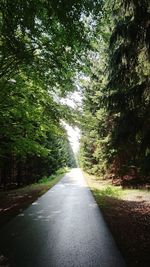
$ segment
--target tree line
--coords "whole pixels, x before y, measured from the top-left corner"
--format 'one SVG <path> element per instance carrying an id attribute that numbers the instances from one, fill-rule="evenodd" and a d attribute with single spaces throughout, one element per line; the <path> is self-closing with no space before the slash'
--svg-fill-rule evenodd
<path id="1" fill-rule="evenodd" d="M 83 18 L 87 16 L 92 9 L 94 14 L 98 14 L 98 10 L 99 0 L 95 7 L 91 0 L 79 1 L 69 1 L 63 0 L 59 1 L 49 0 L 51 1 L 36 0 L 32 1 L 16 0 L 2 0 L 0 4 L 0 28 L 1 36 L 0 49 L 1 53 L 0 60 L 0 81 L 1 85 L 0 98 L 0 185 L 6 188 L 10 184 L 15 183 L 19 185 L 26 184 L 37 181 L 44 175 L 49 175 L 54 172 L 59 168 L 65 166 L 75 166 L 75 161 L 72 149 L 68 140 L 66 131 L 63 126 L 63 121 L 74 124 L 76 115 L 72 109 L 62 104 L 60 98 L 66 96 L 68 92 L 72 92 L 75 87 L 73 78 L 79 65 L 79 58 L 81 53 L 89 44 L 86 26 Z"/>
<path id="2" fill-rule="evenodd" d="M 101 19 L 97 26 L 95 41 L 93 43 L 93 50 L 89 51 L 88 62 L 89 68 L 86 79 L 82 79 L 81 84 L 84 96 L 83 99 L 83 117 L 81 122 L 82 128 L 82 135 L 80 156 L 81 164 L 88 172 L 118 181 L 125 185 L 129 183 L 138 184 L 149 183 L 150 167 L 150 61 L 150 26 L 149 22 L 150 10 L 150 2 L 146 0 L 141 0 L 137 1 L 131 0 L 105 1 Z"/>
<path id="3" fill-rule="evenodd" d="M 62 122 L 65 121 L 71 124 L 80 124 L 82 135 L 81 139 L 80 160 L 82 166 L 86 171 L 114 179 L 120 179 L 123 184 L 130 178 L 137 183 L 149 182 L 150 162 L 150 102 L 149 85 L 150 65 L 149 61 L 150 53 L 150 32 L 149 15 L 150 5 L 148 0 L 113 0 L 109 1 L 75 0 L 46 1 L 40 0 L 29 1 L 17 0 L 2 0 L 0 4 L 0 25 L 1 37 L 0 48 L 1 52 L 0 61 L 0 82 L 1 86 L 0 95 L 0 185 L 5 187 L 13 182 L 19 185 L 36 181 L 44 175 L 48 175 L 63 166 L 76 166 L 73 153 L 67 138 L 67 134 Z M 76 89 L 76 83 L 82 92 L 83 96 L 83 105 L 82 110 L 75 110 L 63 104 L 60 99 Z"/>

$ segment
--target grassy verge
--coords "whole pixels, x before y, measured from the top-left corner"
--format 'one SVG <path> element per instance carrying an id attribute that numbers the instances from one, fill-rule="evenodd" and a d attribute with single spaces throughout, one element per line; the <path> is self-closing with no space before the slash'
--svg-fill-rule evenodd
<path id="1" fill-rule="evenodd" d="M 150 192 L 146 190 L 127 189 L 123 189 L 119 187 L 111 185 L 111 180 L 108 181 L 100 180 L 96 177 L 84 174 L 88 184 L 96 200 L 111 231 L 117 244 L 121 251 L 125 259 L 127 266 L 132 267 L 146 267 L 150 266 L 150 255 L 149 251 L 150 239 Z"/>
<path id="2" fill-rule="evenodd" d="M 59 169 L 55 174 L 48 177 L 45 177 L 38 181 L 38 183 L 32 184 L 18 189 L 12 190 L 5 192 L 0 192 L 0 227 L 1 227 L 7 223 L 8 221 L 21 212 L 26 208 L 39 197 L 56 184 L 62 178 L 65 173 L 69 171 L 69 169 L 65 168 L 61 169 Z"/>

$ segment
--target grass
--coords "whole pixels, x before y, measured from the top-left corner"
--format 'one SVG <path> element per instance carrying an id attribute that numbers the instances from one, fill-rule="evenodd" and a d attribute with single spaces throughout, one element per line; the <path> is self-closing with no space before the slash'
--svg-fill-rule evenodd
<path id="1" fill-rule="evenodd" d="M 105 198 L 107 197 L 118 198 L 121 196 L 122 192 L 123 191 L 119 188 L 115 188 L 114 186 L 109 185 L 109 186 L 104 187 L 101 189 L 91 188 L 91 190 L 95 198 L 99 205 L 100 206 L 106 206 Z"/>
<path id="2" fill-rule="evenodd" d="M 56 184 L 63 177 L 65 173 L 69 171 L 69 169 L 67 168 L 62 168 L 57 171 L 52 175 L 48 177 L 44 177 L 37 182 L 39 183 L 32 184 L 21 188 L 10 190 L 6 192 L 0 192 L 0 228 L 4 225 L 15 216 L 21 212 L 26 208 L 39 197 L 42 195 Z"/>
<path id="3" fill-rule="evenodd" d="M 101 178 L 91 175 L 84 173 L 87 183 L 93 193 L 96 198 L 99 198 L 110 197 L 125 200 L 143 201 L 148 202 L 150 203 L 150 190 L 146 189 L 126 189 L 119 186 L 112 185 L 112 181 L 110 180 L 104 180 Z"/>
<path id="4" fill-rule="evenodd" d="M 54 173 L 56 174 L 53 174 L 50 176 L 49 177 L 45 176 L 36 183 L 41 185 L 44 184 L 44 185 L 47 184 L 53 185 L 53 181 L 55 185 L 55 181 L 58 177 L 59 180 L 59 176 L 61 176 L 70 170 L 67 168 L 63 168 L 58 170 Z M 36 185 L 35 183 L 34 186 Z"/>
<path id="5" fill-rule="evenodd" d="M 116 187 L 109 185 L 111 186 L 106 186 L 105 188 L 101 189 L 96 189 L 92 191 L 94 191 L 98 194 L 103 197 L 107 196 L 117 198 L 121 195 L 122 191 L 122 190 L 118 188 L 114 188 Z"/>
<path id="6" fill-rule="evenodd" d="M 96 200 L 100 207 L 101 206 L 106 206 L 105 198 L 108 197 L 116 198 L 120 198 L 123 194 L 123 191 L 121 187 L 119 185 L 118 187 L 111 185 L 111 181 L 109 180 L 103 180 L 103 179 L 96 176 L 90 175 L 84 172 L 84 175 L 86 179 L 87 183 L 91 190 Z"/>

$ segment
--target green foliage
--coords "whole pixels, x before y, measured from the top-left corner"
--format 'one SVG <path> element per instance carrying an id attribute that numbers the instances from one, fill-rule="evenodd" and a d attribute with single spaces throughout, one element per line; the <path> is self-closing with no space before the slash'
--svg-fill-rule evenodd
<path id="1" fill-rule="evenodd" d="M 120 198 L 123 194 L 123 190 L 119 189 L 121 188 L 117 188 L 114 186 L 108 185 L 110 186 L 107 186 L 102 189 L 91 188 L 93 194 L 96 200 L 100 207 L 106 207 L 107 209 L 108 203 L 106 202 L 106 198 L 111 198 L 116 199 Z"/>
<path id="2" fill-rule="evenodd" d="M 61 104 L 60 98 L 75 90 L 77 79 L 83 94 L 83 113 L 80 120 L 82 133 L 80 158 L 81 164 L 87 171 L 101 175 L 109 173 L 113 176 L 128 174 L 134 169 L 136 173 L 145 175 L 149 174 L 150 144 L 150 118 L 149 77 L 150 73 L 149 54 L 149 1 L 120 0 L 114 1 L 71 0 L 49 1 L 38 0 L 32 1 L 14 0 L 1 0 L 0 23 L 1 38 L 0 47 L 1 51 L 0 62 L 1 71 L 0 110 L 0 124 L 1 128 L 0 137 L 0 172 L 1 178 L 0 183 L 6 184 L 13 180 L 11 176 L 15 177 L 14 182 L 36 181 L 42 176 L 47 176 L 61 167 L 70 166 L 76 166 L 73 152 L 67 139 L 67 135 L 62 125 L 62 121 L 66 121 L 72 124 L 79 123 L 80 112 Z"/>
<path id="3" fill-rule="evenodd" d="M 119 198 L 122 192 L 121 189 L 118 188 L 114 186 L 109 185 L 102 189 L 94 189 L 94 195 L 97 195 L 103 197 L 108 197 Z"/>
<path id="4" fill-rule="evenodd" d="M 130 168 L 131 165 L 135 165 L 140 172 L 143 172 L 142 162 L 147 160 L 147 152 L 150 146 L 149 140 L 150 132 L 150 128 L 146 126 L 150 125 L 149 116 L 150 99 L 149 98 L 149 79 L 150 71 L 149 54 L 148 25 L 147 23 L 149 19 L 149 1 L 124 1 L 118 16 L 119 19 L 115 22 L 115 27 L 110 40 L 110 66 L 109 85 L 110 91 L 109 100 L 109 111 L 113 114 L 117 112 L 118 116 L 114 118 L 114 127 L 112 130 L 112 145 L 117 149 L 119 157 L 123 157 L 119 164 L 124 164 Z"/>
<path id="5" fill-rule="evenodd" d="M 2 0 L 0 5 L 1 9 L 0 23 L 1 35 L 1 49 L 2 53 L 1 62 L 1 77 L 5 76 L 9 77 L 13 71 L 17 71 L 20 65 L 24 64 L 30 68 L 36 68 L 36 75 L 39 76 L 56 89 L 60 90 L 59 85 L 64 93 L 66 93 L 68 87 L 71 88 L 71 83 L 73 75 L 73 69 L 76 59 L 77 54 L 87 46 L 89 45 L 87 31 L 84 17 L 89 16 L 92 8 L 93 12 L 93 15 L 99 13 L 101 5 L 101 0 L 97 1 L 96 5 L 90 0 L 77 0 L 69 1 L 65 0 L 57 1 L 51 0 L 47 1 L 39 0 L 30 1 L 18 0 L 13 1 L 7 0 Z"/>
<path id="6" fill-rule="evenodd" d="M 101 175 L 105 173 L 108 167 L 109 159 L 112 153 L 112 149 L 110 149 L 110 136 L 111 120 L 109 116 L 108 112 L 106 108 L 106 98 L 105 94 L 107 83 L 108 75 L 106 69 L 107 69 L 108 45 L 108 36 L 110 35 L 105 23 L 106 18 L 105 17 L 100 21 L 103 22 L 103 29 L 98 30 L 101 34 L 95 41 L 94 47 L 96 47 L 96 52 L 91 53 L 91 57 L 89 58 L 89 62 L 90 70 L 88 74 L 88 78 L 85 83 L 81 81 L 81 86 L 84 87 L 83 110 L 83 118 L 81 122 L 82 132 L 81 144 L 80 155 L 81 166 L 88 172 L 93 174 L 97 174 Z M 103 38 L 102 31 L 105 30 L 105 34 Z M 107 33 L 107 38 L 105 37 Z"/>
<path id="7" fill-rule="evenodd" d="M 123 176 L 127 174 L 134 177 L 136 175 L 139 180 L 140 175 L 148 176 L 150 172 L 149 166 L 150 136 L 150 118 L 149 77 L 150 73 L 149 52 L 149 12 L 150 8 L 149 1 L 119 1 L 105 1 L 103 8 L 102 17 L 97 27 L 97 31 L 93 51 L 90 51 L 88 79 L 82 86 L 84 94 L 84 101 L 83 114 L 84 118 L 81 122 L 82 128 L 81 151 L 81 162 L 83 167 L 90 173 L 103 174 L 108 174 L 112 177 Z"/>
<path id="8" fill-rule="evenodd" d="M 49 177 L 45 176 L 42 178 L 38 180 L 38 184 L 43 184 L 48 183 L 52 180 L 53 180 L 57 177 L 63 174 L 64 174 L 69 171 L 69 168 L 68 168 L 64 167 L 66 168 L 61 168 L 57 170 L 54 174 L 50 175 Z"/>
<path id="9" fill-rule="evenodd" d="M 79 1 L 70 1 L 62 0 L 57 2 L 52 0 L 50 1 L 37 0 L 33 1 L 18 1 L 2 0 L 0 4 L 1 9 L 0 14 L 0 26 L 1 38 L 0 47 L 1 51 L 0 62 L 1 71 L 0 75 L 1 79 L 0 104 L 0 123 L 1 127 L 0 138 L 1 143 L 0 148 L 0 183 L 6 184 L 10 182 L 27 183 L 38 180 L 41 176 L 50 174 L 60 168 L 68 165 L 69 167 L 76 166 L 73 152 L 68 141 L 66 132 L 62 126 L 62 121 L 66 121 L 70 123 L 75 123 L 76 112 L 70 108 L 60 103 L 61 96 L 65 96 L 75 89 L 74 78 L 78 69 L 82 69 L 79 60 L 80 56 L 85 53 L 92 35 L 89 30 L 88 17 L 92 19 L 100 14 L 101 1 L 98 1 L 96 5 L 91 0 Z"/>

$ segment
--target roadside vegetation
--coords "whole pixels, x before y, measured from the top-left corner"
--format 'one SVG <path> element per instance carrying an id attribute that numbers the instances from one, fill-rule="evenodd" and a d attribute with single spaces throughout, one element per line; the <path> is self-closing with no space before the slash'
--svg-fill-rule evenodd
<path id="1" fill-rule="evenodd" d="M 96 201 L 98 204 L 103 214 L 104 218 L 108 225 L 114 237 L 116 242 L 124 257 L 128 267 L 138 267 L 149 266 L 150 261 L 149 248 L 150 224 L 150 191 L 146 189 L 145 190 L 139 189 L 124 189 L 120 186 L 112 185 L 112 180 L 105 180 L 98 177 L 83 173 Z"/>
<path id="2" fill-rule="evenodd" d="M 0 186 L 6 189 L 14 183 L 19 185 L 36 182 L 44 175 L 49 176 L 59 168 L 66 166 L 72 167 L 75 163 L 63 122 L 80 126 L 82 135 L 81 139 L 80 162 L 83 168 L 89 173 L 110 178 L 124 186 L 130 184 L 139 186 L 145 185 L 149 186 L 150 182 L 150 100 L 149 88 L 150 84 L 150 61 L 149 15 L 150 5 L 149 0 L 116 0 L 97 1 L 87 0 L 70 1 L 60 0 L 57 4 L 52 0 L 47 2 L 40 0 L 26 2 L 22 0 L 18 1 L 1 0 L 1 16 L 0 27 L 2 39 L 0 46 L 1 50 L 0 97 L 0 123 L 1 127 L 0 138 Z M 83 108 L 73 108 L 62 101 L 74 91 L 81 91 L 83 103 Z"/>
<path id="3" fill-rule="evenodd" d="M 11 219 L 15 216 L 20 213 L 39 197 L 49 190 L 51 188 L 58 182 L 59 182 L 63 175 L 69 171 L 69 168 L 63 168 L 58 170 L 54 173 L 54 174 L 48 177 L 45 176 L 36 183 L 16 189 L 10 190 L 4 192 L 0 192 L 0 228 L 4 225 Z"/>
<path id="4" fill-rule="evenodd" d="M 46 190 L 56 180 L 41 177 L 51 177 L 60 168 L 76 166 L 76 161 L 64 125 L 69 124 L 81 128 L 81 145 L 79 159 L 80 166 L 89 174 L 95 175 L 99 178 L 92 182 L 97 186 L 90 185 L 93 193 L 102 210 L 104 215 L 124 253 L 130 266 L 150 266 L 148 246 L 149 232 L 149 205 L 146 199 L 147 191 L 141 191 L 142 188 L 150 189 L 150 35 L 150 0 L 71 0 L 48 1 L 40 0 L 30 1 L 18 0 L 0 0 L 0 31 L 1 35 L 0 48 L 0 144 L 0 190 L 2 211 L 9 212 L 12 206 L 18 211 L 25 199 L 29 202 Z M 75 91 L 82 95 L 82 108 L 76 104 L 74 108 L 66 104 L 69 96 Z M 104 188 L 100 177 L 104 178 L 106 182 Z M 122 189 L 129 187 L 129 191 Z M 130 190 L 131 187 L 139 190 Z"/>

